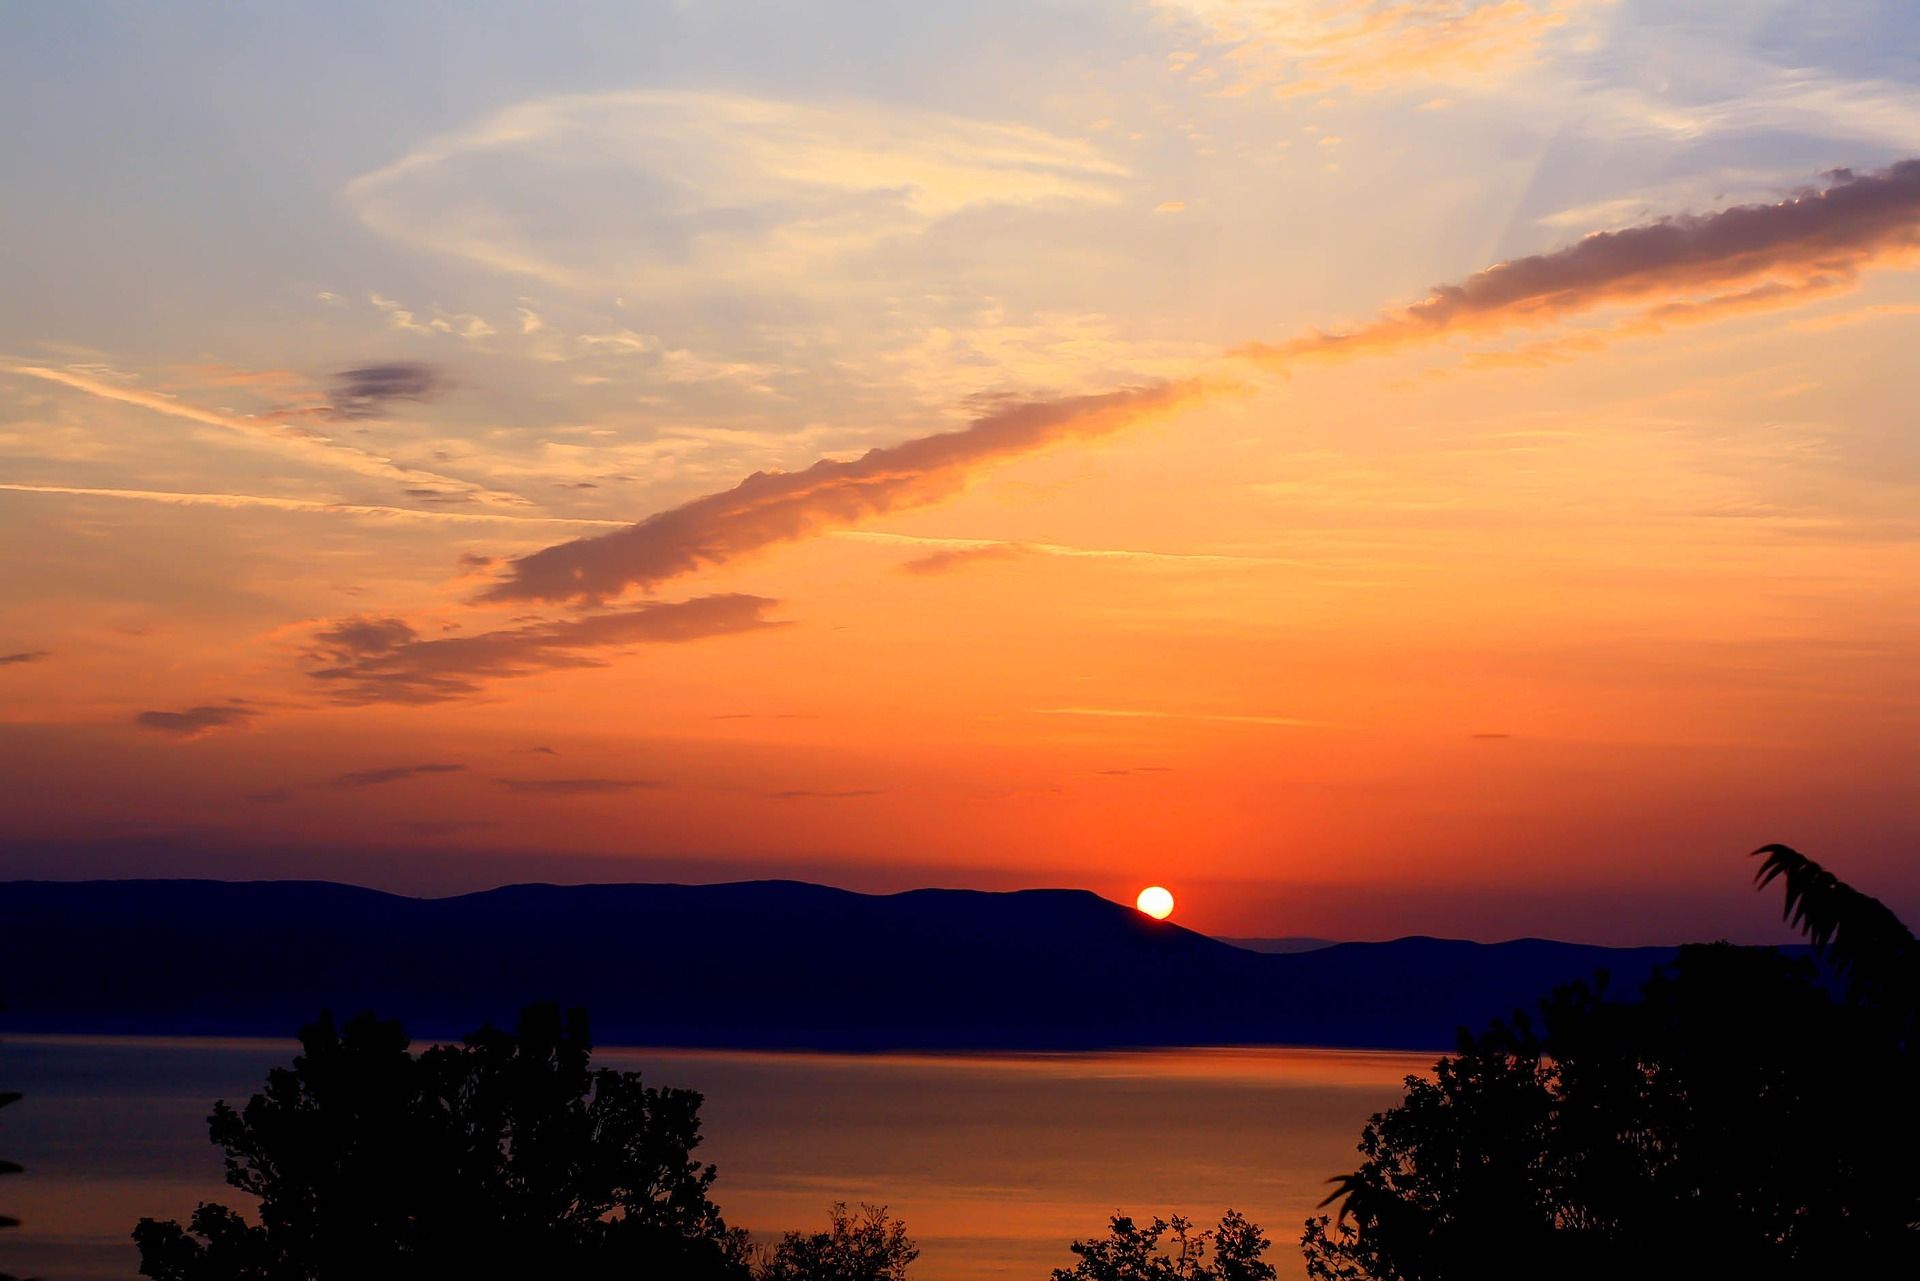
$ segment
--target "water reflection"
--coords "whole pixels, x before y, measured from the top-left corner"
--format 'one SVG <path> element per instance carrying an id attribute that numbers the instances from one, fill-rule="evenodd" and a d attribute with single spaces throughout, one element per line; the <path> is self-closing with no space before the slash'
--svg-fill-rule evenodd
<path id="1" fill-rule="evenodd" d="M 1108 1213 L 1183 1211 L 1210 1220 L 1231 1204 L 1269 1228 L 1282 1277 L 1301 1276 L 1292 1242 L 1331 1174 L 1353 1167 L 1353 1145 L 1368 1114 L 1398 1099 L 1404 1075 L 1427 1070 L 1434 1056 L 1319 1050 L 1212 1049 L 1076 1055 L 850 1056 L 602 1049 L 595 1061 L 707 1094 L 705 1156 L 721 1169 L 715 1197 L 731 1221 L 765 1233 L 817 1222 L 833 1199 L 885 1201 L 904 1219 L 924 1250 L 913 1275 L 921 1281 L 1007 1276 L 1042 1281 L 1050 1268 L 1069 1263 L 1068 1241 L 1099 1233 Z M 12 1037 L 0 1052 L 9 1086 L 29 1095 L 5 1117 L 6 1150 L 30 1168 L 6 1190 L 23 1227 L 7 1235 L 8 1263 L 16 1272 L 84 1281 L 132 1278 L 137 1261 L 128 1234 L 140 1214 L 184 1218 L 200 1198 L 244 1201 L 224 1187 L 219 1152 L 206 1140 L 204 1119 L 213 1098 L 243 1099 L 296 1050 L 294 1042 Z"/>

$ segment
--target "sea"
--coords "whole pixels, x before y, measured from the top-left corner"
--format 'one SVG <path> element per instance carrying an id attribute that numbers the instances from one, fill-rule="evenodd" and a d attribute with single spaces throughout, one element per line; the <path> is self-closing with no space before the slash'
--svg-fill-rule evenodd
<path id="1" fill-rule="evenodd" d="M 914 1281 L 1017 1277 L 1037 1281 L 1074 1262 L 1070 1242 L 1104 1235 L 1109 1217 L 1183 1214 L 1206 1225 L 1236 1208 L 1266 1229 L 1280 1278 L 1303 1278 L 1297 1239 L 1336 1176 L 1357 1166 L 1356 1143 L 1369 1116 L 1400 1099 L 1407 1076 L 1428 1074 L 1436 1056 L 1325 1049 L 1220 1048 L 1035 1055 L 843 1055 L 600 1048 L 594 1063 L 642 1073 L 648 1084 L 695 1088 L 704 1094 L 702 1158 L 719 1168 L 713 1196 L 729 1222 L 764 1238 L 823 1227 L 832 1202 L 885 1204 L 920 1246 Z M 185 1219 L 200 1200 L 219 1200 L 250 1212 L 247 1197 L 225 1186 L 220 1152 L 207 1140 L 206 1117 L 216 1098 L 241 1103 L 297 1050 L 287 1041 L 11 1036 L 0 1042 L 0 1085 L 25 1097 L 0 1113 L 0 1155 L 27 1167 L 0 1182 L 0 1211 L 22 1221 L 0 1235 L 0 1271 L 52 1281 L 125 1281 L 138 1275 L 130 1231 L 141 1216 Z"/>

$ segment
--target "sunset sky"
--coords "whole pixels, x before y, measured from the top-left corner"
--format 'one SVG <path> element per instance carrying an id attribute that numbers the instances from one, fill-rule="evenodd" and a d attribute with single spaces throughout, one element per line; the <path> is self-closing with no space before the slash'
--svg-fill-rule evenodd
<path id="1" fill-rule="evenodd" d="M 1907 0 L 1072 0 L 810 3 L 14 5 L 0 23 L 0 514 L 0 876 L 322 877 L 430 894 L 529 880 L 800 878 L 860 888 L 1082 886 L 1128 903 L 1149 882 L 1172 887 L 1180 923 L 1220 934 L 1551 936 L 1606 942 L 1775 937 L 1742 855 L 1765 841 L 1791 842 L 1910 915 L 1920 908 L 1920 20 Z"/>

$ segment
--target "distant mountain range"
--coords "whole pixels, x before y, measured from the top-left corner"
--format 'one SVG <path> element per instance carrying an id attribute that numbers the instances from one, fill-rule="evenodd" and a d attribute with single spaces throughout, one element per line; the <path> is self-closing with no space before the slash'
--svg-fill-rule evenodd
<path id="1" fill-rule="evenodd" d="M 1616 988 L 1634 988 L 1673 948 L 1616 949 L 1537 940 L 1487 944 L 1417 937 L 1381 943 L 1235 947 L 1081 891 L 980 892 L 930 889 L 878 897 L 804 883 L 521 885 L 450 898 L 418 899 L 326 882 L 141 881 L 0 882 L 0 1032 L 288 1036 L 323 1009 L 395 1016 L 419 1039 L 455 1037 L 541 998 L 587 1006 L 600 1044 L 839 1050 L 1063 1050 L 1126 1046 L 1245 1044 L 1450 1049 L 1456 1031 L 1531 1005 L 1552 986 L 1607 970 Z"/>

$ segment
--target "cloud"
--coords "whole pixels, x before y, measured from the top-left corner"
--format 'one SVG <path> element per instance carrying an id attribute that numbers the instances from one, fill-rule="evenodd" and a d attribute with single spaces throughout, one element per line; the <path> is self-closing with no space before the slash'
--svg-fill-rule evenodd
<path id="1" fill-rule="evenodd" d="M 1197 552 L 1172 552 L 1118 548 L 1099 548 L 1039 542 L 928 536 L 866 530 L 838 530 L 831 536 L 847 540 L 932 548 L 936 551 L 920 561 L 936 561 L 943 552 L 957 553 L 949 559 L 921 571 L 910 570 L 911 560 L 900 567 L 908 572 L 937 572 L 958 568 L 977 559 L 994 559 L 1003 553 L 1169 565 L 1174 566 L 1190 563 L 1233 565 L 1297 565 L 1303 562 L 1292 558 Z M 981 553 L 977 558 L 967 553 Z"/>
<path id="2" fill-rule="evenodd" d="M 140 727 L 184 739 L 198 738 L 219 729 L 244 727 L 262 714 L 255 708 L 231 705 L 201 705 L 178 711 L 144 710 L 135 716 L 134 722 Z"/>
<path id="3" fill-rule="evenodd" d="M 636 790 L 649 790 L 662 786 L 657 780 L 587 777 L 580 778 L 524 779 L 499 778 L 494 781 L 500 785 L 520 793 L 556 796 L 601 795 Z"/>
<path id="4" fill-rule="evenodd" d="M 1662 334 L 1677 326 L 1705 324 L 1797 306 L 1855 287 L 1858 274 L 1851 271 L 1816 277 L 1797 283 L 1770 281 L 1754 287 L 1695 300 L 1682 300 L 1656 305 L 1605 330 L 1589 330 L 1525 345 L 1512 350 L 1469 353 L 1462 362 L 1469 369 L 1492 369 L 1512 367 L 1539 367 L 1563 363 L 1602 351 L 1618 340 Z"/>
<path id="5" fill-rule="evenodd" d="M 376 520 L 436 523 L 517 523 L 619 528 L 628 522 L 612 520 L 523 515 L 499 512 L 457 512 L 294 499 L 246 494 L 181 492 L 0 482 L 0 491 L 119 499 L 182 506 L 203 506 L 234 509 L 259 508 L 293 512 L 351 516 Z M 491 564 L 491 558 L 481 557 L 476 559 Z"/>
<path id="6" fill-rule="evenodd" d="M 988 542 L 976 545 L 940 550 L 903 562 L 899 567 L 901 572 L 916 576 L 930 576 L 943 574 L 985 561 L 1017 559 L 1033 554 L 1032 549 L 1018 543 Z"/>
<path id="7" fill-rule="evenodd" d="M 433 366 L 416 362 L 396 362 L 362 366 L 340 371 L 329 392 L 332 416 L 344 420 L 363 420 L 383 417 L 391 403 L 398 401 L 423 402 L 438 394 L 448 384 Z"/>
<path id="8" fill-rule="evenodd" d="M 1438 339 L 1454 333 L 1488 333 L 1519 325 L 1537 325 L 1609 305 L 1702 292 L 1758 282 L 1746 295 L 1720 294 L 1706 304 L 1725 313 L 1768 301 L 1765 291 L 1794 288 L 1825 293 L 1825 283 L 1849 281 L 1868 264 L 1912 254 L 1920 245 L 1920 161 L 1910 159 L 1873 173 L 1834 172 L 1827 188 L 1802 192 L 1776 203 L 1737 206 L 1709 214 L 1685 215 L 1591 235 L 1566 248 L 1496 264 L 1457 283 L 1436 287 L 1425 299 L 1349 330 L 1314 333 L 1275 345 L 1253 344 L 1236 353 L 1274 366 L 1305 358 L 1377 351 Z M 1688 304 L 1681 302 L 1646 312 L 1644 320 L 1675 320 Z"/>
<path id="9" fill-rule="evenodd" d="M 0 666 L 6 666 L 24 664 L 42 661 L 51 656 L 51 651 L 45 650 L 33 650 L 4 654 L 0 654 Z"/>
<path id="10" fill-rule="evenodd" d="M 1036 708 L 1039 715 L 1120 719 L 1181 720 L 1303 728 L 1324 727 L 1326 722 L 1281 716 L 1246 714 L 1224 714 L 1168 711 L 1128 708 L 1081 707 Z"/>
<path id="11" fill-rule="evenodd" d="M 977 419 L 968 427 L 873 450 L 852 461 L 822 459 L 800 473 L 758 472 L 728 490 L 698 498 L 614 533 L 559 544 L 509 562 L 506 576 L 483 595 L 486 600 L 599 601 L 636 587 L 650 589 L 679 576 L 894 511 L 930 504 L 955 494 L 979 468 L 1065 440 L 1097 438 L 1187 403 L 1201 393 L 1201 383 L 1189 382 L 1057 400 L 1014 404 Z"/>
<path id="12" fill-rule="evenodd" d="M 791 789 L 769 793 L 769 798 L 783 800 L 824 799 L 850 799 L 874 796 L 884 794 L 885 789 L 863 788 L 847 788 L 845 789 Z"/>
<path id="13" fill-rule="evenodd" d="M 1920 304 L 1908 303 L 1886 303 L 1866 306 L 1847 311 L 1812 317 L 1796 322 L 1792 328 L 1804 332 L 1819 332 L 1870 321 L 1920 317 Z"/>
<path id="14" fill-rule="evenodd" d="M 335 786 L 351 788 L 361 788 L 381 785 L 427 775 L 463 772 L 467 767 L 457 763 L 429 763 L 405 766 L 377 768 L 348 772 L 337 777 L 334 781 Z"/>
<path id="15" fill-rule="evenodd" d="M 1343 0 L 1311 4 L 1296 0 L 1157 0 L 1160 9 L 1197 26 L 1206 45 L 1221 51 L 1213 57 L 1179 56 L 1173 67 L 1198 83 L 1220 83 L 1229 94 L 1267 86 L 1278 97 L 1324 94 L 1343 89 L 1370 93 L 1441 83 L 1477 87 L 1533 65 L 1545 42 L 1580 10 L 1605 5 L 1612 0 Z"/>
<path id="16" fill-rule="evenodd" d="M 449 490 L 492 502 L 525 506 L 526 501 L 519 496 L 486 489 L 467 481 L 407 467 L 287 421 L 204 409 L 159 393 L 112 383 L 82 372 L 27 365 L 11 365 L 7 371 L 59 384 L 96 397 L 140 407 L 157 413 L 220 429 L 249 442 L 310 463 L 405 485 L 428 487 L 438 493 Z"/>
<path id="17" fill-rule="evenodd" d="M 1087 143 L 1021 125 L 976 120 L 892 104 L 780 102 L 717 92 L 649 90 L 553 96 L 514 105 L 422 146 L 347 185 L 345 200 L 367 226 L 402 242 L 559 285 L 600 292 L 615 284 L 646 286 L 817 280 L 850 255 L 880 243 L 921 234 L 942 219 L 971 207 L 1116 202 L 1126 169 Z"/>
<path id="18" fill-rule="evenodd" d="M 329 685 L 332 699 L 349 704 L 387 703 L 428 704 L 477 695 L 485 681 L 559 670 L 606 666 L 606 660 L 595 652 L 639 644 L 679 643 L 782 626 L 764 615 L 777 602 L 758 596 L 729 594 L 647 604 L 634 609 L 567 620 L 543 621 L 473 635 L 423 639 L 411 625 L 398 618 L 358 617 L 332 623 L 315 634 L 310 677 Z"/>

